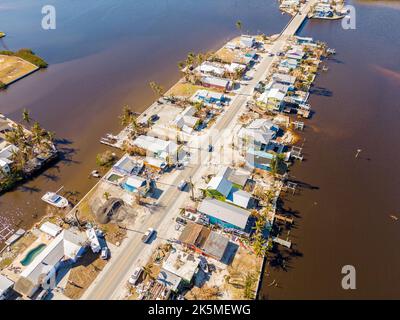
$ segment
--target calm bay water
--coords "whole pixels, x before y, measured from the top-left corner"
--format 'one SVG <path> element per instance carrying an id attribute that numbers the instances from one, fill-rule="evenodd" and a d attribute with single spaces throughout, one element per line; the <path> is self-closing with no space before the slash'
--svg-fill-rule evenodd
<path id="1" fill-rule="evenodd" d="M 367 299 L 400 298 L 400 253 L 398 246 L 400 239 L 400 224 L 388 216 L 393 215 L 400 217 L 399 193 L 400 177 L 398 166 L 400 159 L 400 89 L 400 31 L 397 26 L 400 20 L 400 2 L 388 1 L 391 6 L 369 2 L 355 2 L 357 17 L 357 30 L 343 30 L 339 22 L 328 23 L 317 21 L 308 22 L 301 33 L 326 42 L 337 51 L 337 55 L 327 63 L 329 71 L 320 75 L 317 79 L 310 102 L 316 113 L 305 131 L 304 151 L 306 160 L 292 168 L 291 174 L 297 180 L 306 184 L 297 196 L 286 198 L 285 209 L 295 212 L 298 217 L 289 237 L 294 243 L 295 254 L 280 250 L 286 261 L 286 268 L 275 267 L 267 271 L 270 275 L 265 278 L 262 297 L 272 299 L 339 299 L 358 298 Z M 343 290 L 341 286 L 342 275 L 341 270 L 344 265 L 353 265 L 356 270 L 356 290 Z M 356 149 L 362 149 L 359 157 L 355 160 Z M 270 284 L 275 280 L 276 286 Z"/>
<path id="2" fill-rule="evenodd" d="M 292 298 L 394 298 L 400 295 L 399 280 L 400 254 L 397 248 L 400 238 L 400 225 L 388 216 L 394 214 L 400 216 L 398 201 L 400 147 L 399 142 L 400 31 L 397 26 L 400 19 L 400 8 L 395 4 L 388 7 L 357 3 L 357 29 L 345 31 L 340 26 L 340 22 L 310 21 L 305 26 L 301 34 L 325 41 L 339 53 L 328 62 L 329 72 L 320 75 L 315 85 L 316 92 L 310 101 L 316 113 L 306 128 L 304 149 L 306 161 L 292 168 L 291 175 L 311 188 L 302 188 L 299 195 L 285 199 L 285 207 L 299 212 L 290 236 L 299 255 L 288 258 L 287 271 L 276 268 L 266 277 L 262 297 L 271 299 Z M 190 51 L 203 51 L 216 49 L 239 32 L 235 30 L 235 21 L 241 19 L 246 32 L 278 33 L 290 18 L 277 10 L 277 1 L 201 0 L 165 0 L 119 1 L 101 0 L 71 1 L 5 0 L 0 5 L 1 29 L 9 34 L 0 43 L 4 48 L 15 49 L 28 46 L 51 63 L 48 69 L 30 76 L 0 93 L 0 111 L 18 121 L 23 108 L 31 109 L 33 117 L 64 140 L 60 146 L 67 155 L 66 159 L 43 175 L 0 197 L 0 216 L 27 228 L 33 222 L 32 215 L 43 215 L 45 208 L 39 197 L 46 191 L 62 187 L 85 194 L 95 182 L 87 178 L 95 163 L 95 155 L 105 149 L 98 142 L 99 136 L 119 130 L 118 115 L 124 103 L 141 112 L 154 98 L 148 86 L 149 81 L 156 81 L 169 88 L 179 77 L 176 65 Z M 41 6 L 52 3 L 57 8 L 57 30 L 45 31 L 40 28 Z M 355 265 L 357 272 L 357 290 L 351 292 L 340 289 L 341 267 L 347 264 Z M 354 157 L 357 148 L 363 149 L 357 161 Z M 279 287 L 267 287 L 274 278 Z"/>

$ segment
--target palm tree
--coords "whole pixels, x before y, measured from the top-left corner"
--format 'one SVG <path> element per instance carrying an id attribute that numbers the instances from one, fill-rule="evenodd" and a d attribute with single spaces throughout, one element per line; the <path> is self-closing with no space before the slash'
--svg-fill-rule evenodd
<path id="1" fill-rule="evenodd" d="M 36 146 L 41 146 L 43 142 L 44 138 L 44 134 L 45 132 L 38 122 L 35 122 L 32 128 L 32 143 Z"/>
<path id="2" fill-rule="evenodd" d="M 28 124 L 30 123 L 32 119 L 31 120 L 30 113 L 27 109 L 23 109 L 22 113 L 22 117 L 23 121 L 27 123 Z"/>
<path id="3" fill-rule="evenodd" d="M 266 254 L 267 248 L 265 245 L 266 241 L 260 236 L 256 236 L 253 243 L 253 249 L 255 253 L 258 257 L 262 257 Z"/>
<path id="4" fill-rule="evenodd" d="M 163 96 L 164 92 L 164 88 L 160 85 L 153 81 L 149 82 L 149 84 L 150 87 L 153 91 L 158 97 L 159 98 L 161 98 Z"/>
<path id="5" fill-rule="evenodd" d="M 194 63 L 196 58 L 196 56 L 193 52 L 189 52 L 186 59 L 186 65 L 187 67 L 191 67 Z"/>
<path id="6" fill-rule="evenodd" d="M 109 192 L 104 192 L 103 197 L 108 201 L 110 197 L 111 196 Z"/>
<path id="7" fill-rule="evenodd" d="M 131 118 L 133 113 L 129 106 L 125 105 L 123 108 L 122 115 L 119 117 L 121 121 L 121 125 L 124 126 L 126 126 L 130 124 L 131 122 Z"/>

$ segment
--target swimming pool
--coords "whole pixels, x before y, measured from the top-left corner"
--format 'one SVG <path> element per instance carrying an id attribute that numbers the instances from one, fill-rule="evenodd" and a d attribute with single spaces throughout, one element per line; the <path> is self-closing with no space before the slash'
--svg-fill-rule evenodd
<path id="1" fill-rule="evenodd" d="M 122 184 L 124 185 L 122 185 L 125 190 L 129 192 L 133 192 L 132 193 L 136 191 L 137 190 L 136 188 L 125 183 Z"/>
<path id="2" fill-rule="evenodd" d="M 46 246 L 46 244 L 42 244 L 44 243 L 40 244 L 36 247 L 30 250 L 26 255 L 20 262 L 23 266 L 25 266 L 29 265 L 38 254 L 42 251 L 43 251 Z"/>

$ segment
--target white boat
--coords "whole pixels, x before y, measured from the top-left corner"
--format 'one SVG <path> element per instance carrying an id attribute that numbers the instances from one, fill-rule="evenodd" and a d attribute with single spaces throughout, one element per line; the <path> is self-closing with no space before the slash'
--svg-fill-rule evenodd
<path id="1" fill-rule="evenodd" d="M 67 199 L 61 196 L 54 192 L 47 192 L 41 199 L 47 203 L 58 208 L 64 208 L 68 206 L 68 204 L 69 204 Z"/>

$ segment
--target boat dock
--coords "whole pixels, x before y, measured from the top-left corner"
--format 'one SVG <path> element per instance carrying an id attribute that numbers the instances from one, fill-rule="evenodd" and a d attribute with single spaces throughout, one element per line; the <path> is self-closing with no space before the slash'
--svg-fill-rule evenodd
<path id="1" fill-rule="evenodd" d="M 16 242 L 18 240 L 23 236 L 25 235 L 26 231 L 23 229 L 18 229 L 15 233 L 10 236 L 5 242 L 6 245 L 9 246 Z"/>
<path id="2" fill-rule="evenodd" d="M 275 214 L 275 219 L 279 220 L 280 221 L 284 221 L 282 222 L 293 224 L 294 221 L 293 218 L 289 218 L 281 215 Z"/>
<path id="3" fill-rule="evenodd" d="M 291 242 L 277 237 L 273 237 L 272 240 L 274 242 L 284 246 L 288 248 L 291 248 Z"/>

